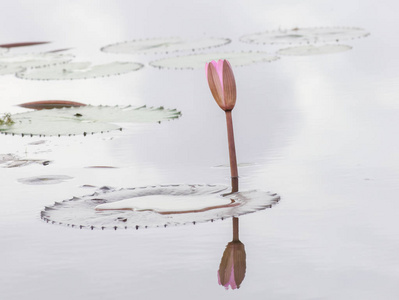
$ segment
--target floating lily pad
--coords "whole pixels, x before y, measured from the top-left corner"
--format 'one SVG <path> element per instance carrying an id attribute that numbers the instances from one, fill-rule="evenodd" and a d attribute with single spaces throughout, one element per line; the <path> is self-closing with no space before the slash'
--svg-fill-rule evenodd
<path id="1" fill-rule="evenodd" d="M 132 54 L 166 53 L 189 50 L 196 50 L 220 46 L 225 45 L 231 42 L 231 40 L 226 38 L 206 38 L 191 40 L 175 37 L 170 38 L 160 38 L 141 40 L 137 40 L 114 44 L 106 46 L 101 49 L 102 51 L 111 53 Z"/>
<path id="2" fill-rule="evenodd" d="M 13 154 L 0 154 L 0 166 L 4 168 L 10 168 L 26 166 L 32 164 L 40 164 L 45 166 L 49 164 L 51 162 L 48 160 L 40 159 L 36 159 L 22 158 L 17 156 Z"/>
<path id="3" fill-rule="evenodd" d="M 227 186 L 187 184 L 188 185 L 170 185 L 123 189 L 117 189 L 105 187 L 96 190 L 94 194 L 74 198 L 60 202 L 56 202 L 53 206 L 47 207 L 41 212 L 41 218 L 48 222 L 66 225 L 81 228 L 117 229 L 158 227 L 210 221 L 237 216 L 269 208 L 279 201 L 279 196 L 268 192 L 256 191 L 239 192 L 231 194 L 221 194 L 229 192 Z"/>
<path id="4" fill-rule="evenodd" d="M 89 62 L 77 62 L 61 65 L 56 65 L 45 68 L 30 69 L 16 74 L 18 78 L 36 80 L 61 80 L 84 79 L 109 76 L 114 75 L 119 75 L 138 70 L 142 68 L 143 64 L 132 62 L 116 62 L 100 65 L 93 65 Z"/>
<path id="5" fill-rule="evenodd" d="M 86 106 L 86 104 L 81 103 L 72 101 L 58 100 L 41 100 L 43 101 L 38 101 L 23 103 L 18 105 L 18 106 L 26 108 L 34 109 L 39 110 L 43 109 L 64 108 L 75 107 Z"/>
<path id="6" fill-rule="evenodd" d="M 33 111 L 11 115 L 11 118 L 14 123 L 10 125 L 0 125 L 0 132 L 7 134 L 36 135 L 47 135 L 52 136 L 84 134 L 85 135 L 90 133 L 105 132 L 113 130 L 121 130 L 121 127 L 114 123 L 142 123 L 159 122 L 180 117 L 181 113 L 176 110 L 164 109 L 163 107 L 155 108 L 124 106 L 126 107 L 94 106 L 88 105 L 86 106 L 56 109 L 50 109 Z"/>
<path id="7" fill-rule="evenodd" d="M 64 63 L 71 61 L 75 57 L 71 54 L 53 53 L 47 52 L 45 53 L 18 54 L 8 53 L 0 56 L 0 66 L 10 68 L 10 69 L 17 68 L 33 68 L 45 66 L 49 66 L 57 64 Z"/>
<path id="8" fill-rule="evenodd" d="M 151 66 L 161 68 L 184 69 L 189 69 L 204 68 L 206 63 L 213 60 L 226 59 L 234 66 L 240 66 L 249 65 L 253 63 L 264 62 L 270 62 L 274 61 L 278 59 L 278 57 L 264 52 L 227 52 L 225 53 L 208 53 L 174 57 L 161 59 L 150 63 Z"/>
<path id="9" fill-rule="evenodd" d="M 306 45 L 304 46 L 300 46 L 281 49 L 276 53 L 280 55 L 301 56 L 305 56 L 316 55 L 325 54 L 336 53 L 351 50 L 352 48 L 351 46 L 343 45 L 323 45 L 319 46 L 311 45 Z"/>
<path id="10" fill-rule="evenodd" d="M 291 44 L 327 42 L 347 40 L 369 36 L 370 33 L 361 28 L 339 27 L 327 27 L 325 28 L 296 28 L 285 30 L 281 30 L 262 32 L 243 36 L 240 40 L 247 43 L 266 44 Z"/>
<path id="11" fill-rule="evenodd" d="M 19 182 L 24 184 L 37 185 L 57 184 L 67 180 L 74 178 L 69 176 L 63 175 L 42 175 L 44 176 L 39 176 L 24 178 L 18 179 Z"/>
<path id="12" fill-rule="evenodd" d="M 0 47 L 5 48 L 9 48 L 22 47 L 29 46 L 40 45 L 49 43 L 51 42 L 21 42 L 17 43 L 13 43 L 5 44 L 1 44 Z"/>

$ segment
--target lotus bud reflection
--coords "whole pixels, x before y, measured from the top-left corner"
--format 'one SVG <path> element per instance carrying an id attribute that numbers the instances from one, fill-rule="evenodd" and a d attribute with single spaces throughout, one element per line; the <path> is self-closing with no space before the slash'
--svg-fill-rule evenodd
<path id="1" fill-rule="evenodd" d="M 206 63 L 206 73 L 209 86 L 213 96 L 220 108 L 226 111 L 230 111 L 234 108 L 236 101 L 236 85 L 234 75 L 230 63 L 226 60 L 221 60 L 217 61 L 211 61 L 210 63 Z"/>
<path id="2" fill-rule="evenodd" d="M 244 244 L 239 241 L 232 241 L 227 245 L 225 250 L 219 267 L 218 274 L 218 279 L 219 285 L 223 285 L 227 289 L 231 286 L 231 289 L 235 289 L 239 288 L 241 284 L 244 279 L 246 270 L 246 256 Z"/>

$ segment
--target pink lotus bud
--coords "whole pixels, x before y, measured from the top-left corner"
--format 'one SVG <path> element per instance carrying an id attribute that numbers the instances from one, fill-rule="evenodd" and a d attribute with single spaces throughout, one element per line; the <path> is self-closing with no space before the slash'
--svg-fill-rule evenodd
<path id="1" fill-rule="evenodd" d="M 212 60 L 210 63 L 206 63 L 206 73 L 209 86 L 213 96 L 217 103 L 223 110 L 228 111 L 232 110 L 234 108 L 236 101 L 236 85 L 234 75 L 230 63 L 226 60 L 220 60 L 217 62 Z"/>

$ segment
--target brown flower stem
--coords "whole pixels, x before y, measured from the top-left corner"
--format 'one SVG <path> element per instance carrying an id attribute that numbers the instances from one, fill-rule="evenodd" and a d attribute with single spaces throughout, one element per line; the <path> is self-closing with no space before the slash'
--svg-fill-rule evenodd
<path id="1" fill-rule="evenodd" d="M 238 173 L 235 146 L 233 127 L 232 116 L 232 112 L 231 110 L 227 110 L 225 111 L 226 115 L 227 128 L 228 140 L 229 150 L 230 164 L 232 187 L 233 188 L 232 192 L 237 192 L 238 190 Z"/>
<path id="2" fill-rule="evenodd" d="M 233 217 L 233 241 L 239 241 L 239 219 L 237 217 Z"/>

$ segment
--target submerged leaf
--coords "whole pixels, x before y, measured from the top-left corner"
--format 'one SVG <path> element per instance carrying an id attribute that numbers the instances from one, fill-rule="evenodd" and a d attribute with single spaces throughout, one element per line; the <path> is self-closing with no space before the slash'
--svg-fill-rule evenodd
<path id="1" fill-rule="evenodd" d="M 179 118 L 181 114 L 179 111 L 166 109 L 162 107 L 157 108 L 137 107 L 133 107 L 129 106 L 125 107 L 95 106 L 89 105 L 85 106 L 57 109 L 49 109 L 33 111 L 12 115 L 11 117 L 14 122 L 12 125 L 0 125 L 0 133 L 11 134 L 34 135 L 70 135 L 95 133 L 121 129 L 121 127 L 113 123 L 139 123 L 160 122 L 166 120 Z"/>
<path id="2" fill-rule="evenodd" d="M 332 45 L 328 44 L 330 45 L 323 45 L 319 46 L 309 45 L 293 47 L 281 49 L 276 53 L 280 55 L 301 56 L 307 56 L 314 55 L 327 54 L 341 52 L 351 50 L 352 48 L 351 46 L 343 45 Z"/>
<path id="3" fill-rule="evenodd" d="M 30 69 L 16 74 L 18 78 L 37 80 L 62 80 L 83 79 L 109 76 L 114 75 L 119 75 L 138 70 L 142 68 L 143 64 L 132 62 L 116 62 L 100 65 L 93 65 L 89 62 L 75 62 L 62 65 L 56 65 L 45 68 Z"/>
<path id="4" fill-rule="evenodd" d="M 210 185 L 187 184 L 185 185 L 170 185 L 123 189 L 103 188 L 99 189 L 93 194 L 74 198 L 57 203 L 41 212 L 41 216 L 45 221 L 83 228 L 109 228 L 113 229 L 122 228 L 135 228 L 160 227 L 217 220 L 245 214 L 269 208 L 280 200 L 278 195 L 260 191 L 249 191 L 230 194 L 220 194 L 229 190 L 226 186 Z"/>
<path id="5" fill-rule="evenodd" d="M 207 53 L 191 55 L 166 58 L 151 62 L 150 65 L 154 67 L 162 68 L 185 69 L 189 69 L 204 68 L 205 64 L 210 61 L 217 61 L 220 59 L 224 59 L 229 61 L 232 66 L 240 66 L 249 65 L 253 63 L 264 62 L 270 62 L 274 61 L 278 59 L 278 57 L 264 52 L 226 52 L 224 53 Z"/>
<path id="6" fill-rule="evenodd" d="M 361 28 L 339 27 L 327 27 L 323 28 L 295 28 L 287 30 L 281 30 L 262 32 L 243 36 L 240 40 L 247 43 L 266 44 L 292 44 L 325 42 L 329 42 L 345 40 L 359 38 L 368 36 L 370 33 Z"/>
<path id="7" fill-rule="evenodd" d="M 101 50 L 105 52 L 114 53 L 128 54 L 159 53 L 167 53 L 188 50 L 193 50 L 191 51 L 202 49 L 220 46 L 227 44 L 231 42 L 231 40 L 226 38 L 205 38 L 192 40 L 188 40 L 176 37 L 170 38 L 160 38 L 141 40 L 137 40 L 114 44 L 103 47 Z"/>

